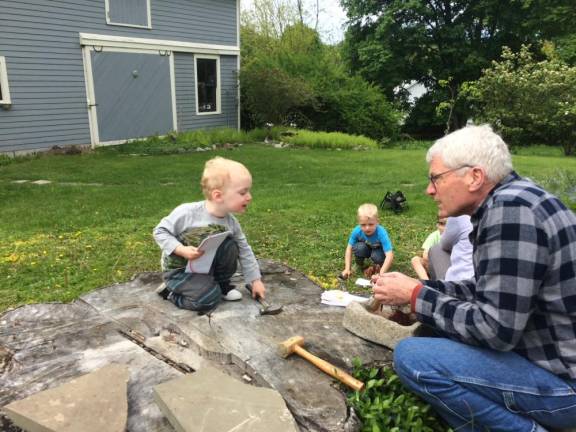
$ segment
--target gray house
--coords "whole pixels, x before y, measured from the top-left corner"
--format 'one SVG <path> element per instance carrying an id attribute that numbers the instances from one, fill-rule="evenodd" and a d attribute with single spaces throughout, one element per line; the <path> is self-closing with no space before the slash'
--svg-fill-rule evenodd
<path id="1" fill-rule="evenodd" d="M 223 126 L 239 128 L 239 98 L 237 78 L 239 67 L 239 0 L 0 0 L 0 152 L 21 152 L 66 145 L 103 145 L 119 143 L 129 139 L 176 131 Z"/>

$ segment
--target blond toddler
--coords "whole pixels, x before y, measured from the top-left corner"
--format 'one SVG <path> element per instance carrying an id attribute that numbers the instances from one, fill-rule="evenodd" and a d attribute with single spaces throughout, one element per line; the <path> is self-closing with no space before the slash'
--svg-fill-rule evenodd
<path id="1" fill-rule="evenodd" d="M 266 291 L 255 255 L 248 243 L 240 225 L 234 214 L 243 214 L 252 200 L 251 192 L 252 182 L 251 174 L 245 166 L 238 162 L 220 157 L 216 157 L 206 162 L 201 181 L 202 190 L 206 200 L 183 204 L 177 207 L 154 228 L 153 234 L 155 240 L 162 250 L 162 264 L 164 272 L 165 289 L 161 289 L 159 294 L 181 308 L 202 311 L 214 309 L 221 300 L 241 300 L 242 294 L 230 284 L 231 277 L 236 271 L 239 260 L 246 284 L 251 285 L 253 296 L 264 298 Z M 180 257 L 186 261 L 196 259 L 203 254 L 195 245 L 186 243 L 183 239 L 191 237 L 189 233 L 217 225 L 231 233 L 217 250 L 210 274 L 187 273 L 184 268 L 166 268 L 166 263 L 172 258 Z"/>
<path id="2" fill-rule="evenodd" d="M 345 267 L 341 274 L 342 278 L 346 279 L 352 274 L 352 256 L 354 256 L 357 264 L 361 269 L 365 267 L 367 258 L 372 261 L 371 273 L 378 269 L 381 275 L 388 271 L 392 264 L 394 256 L 390 239 L 386 229 L 379 222 L 378 208 L 373 204 L 367 203 L 361 205 L 357 211 L 357 218 L 358 224 L 353 230 L 348 240 L 348 244 L 345 253 Z M 372 274 L 365 274 L 365 276 L 371 276 Z"/>

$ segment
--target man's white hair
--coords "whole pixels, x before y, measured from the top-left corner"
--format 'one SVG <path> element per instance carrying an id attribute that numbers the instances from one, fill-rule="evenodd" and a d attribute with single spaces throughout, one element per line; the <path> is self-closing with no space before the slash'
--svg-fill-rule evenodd
<path id="1" fill-rule="evenodd" d="M 500 136 L 493 131 L 490 125 L 469 126 L 456 131 L 436 141 L 429 149 L 426 158 L 429 164 L 435 156 L 439 156 L 446 167 L 452 169 L 464 166 L 478 166 L 484 168 L 487 176 L 490 181 L 497 183 L 513 170 L 511 156 L 507 146 Z"/>

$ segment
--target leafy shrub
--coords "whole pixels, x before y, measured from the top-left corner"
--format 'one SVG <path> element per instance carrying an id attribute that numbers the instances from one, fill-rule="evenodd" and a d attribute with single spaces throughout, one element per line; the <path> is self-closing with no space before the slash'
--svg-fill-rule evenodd
<path id="1" fill-rule="evenodd" d="M 166 154 L 183 153 L 225 144 L 237 144 L 255 141 L 254 136 L 259 136 L 260 131 L 255 131 L 247 132 L 229 128 L 216 128 L 214 129 L 204 129 L 182 132 L 183 133 L 172 132 L 163 137 L 155 136 L 134 140 L 121 145 L 103 147 L 99 147 L 96 151 L 106 153 L 137 154 Z M 280 130 L 274 133 L 279 136 Z M 260 132 L 265 135 L 266 131 Z"/>
<path id="2" fill-rule="evenodd" d="M 358 379 L 364 381 L 366 385 L 364 391 L 350 393 L 347 398 L 348 402 L 355 410 L 362 422 L 362 432 L 377 432 L 381 431 L 398 432 L 451 432 L 452 430 L 436 415 L 431 406 L 404 388 L 399 379 L 391 368 L 364 368 L 359 359 L 354 359 L 354 370 L 353 375 Z"/>
<path id="3" fill-rule="evenodd" d="M 285 140 L 291 144 L 298 147 L 302 147 L 321 148 L 326 149 L 331 148 L 348 149 L 361 148 L 365 149 L 378 147 L 377 142 L 369 138 L 362 136 L 351 135 L 338 132 L 320 132 L 303 130 L 299 130 L 292 136 L 288 136 Z"/>
<path id="4" fill-rule="evenodd" d="M 286 125 L 293 123 L 302 128 L 360 134 L 377 139 L 394 137 L 399 127 L 400 117 L 398 110 L 387 100 L 381 89 L 370 84 L 359 76 L 351 76 L 341 59 L 338 49 L 322 43 L 316 31 L 301 24 L 288 25 L 278 37 L 264 34 L 246 24 L 242 27 L 243 37 L 242 56 L 243 62 L 240 75 L 244 124 L 262 126 L 267 122 Z"/>
<path id="5" fill-rule="evenodd" d="M 504 48 L 501 62 L 492 62 L 492 67 L 484 71 L 482 77 L 477 81 L 465 84 L 462 95 L 471 103 L 477 114 L 479 120 L 491 123 L 499 130 L 510 144 L 519 146 L 534 143 L 561 146 L 567 156 L 575 153 L 576 147 L 576 67 L 571 67 L 554 57 L 539 62 L 535 61 L 527 46 L 523 46 L 519 53 L 514 53 L 508 48 Z"/>

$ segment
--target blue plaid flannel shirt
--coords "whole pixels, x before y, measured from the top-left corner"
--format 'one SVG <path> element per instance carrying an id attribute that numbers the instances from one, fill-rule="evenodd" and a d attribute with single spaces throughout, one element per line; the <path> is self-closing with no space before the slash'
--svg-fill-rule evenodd
<path id="1" fill-rule="evenodd" d="M 447 337 L 466 343 L 503 351 L 513 351 L 564 379 L 576 379 L 576 216 L 561 201 L 538 186 L 513 172 L 494 188 L 472 217 L 473 230 L 469 236 L 474 246 L 473 257 L 475 275 L 473 279 L 455 282 L 425 281 L 415 301 L 415 310 L 420 321 L 438 330 Z"/>

